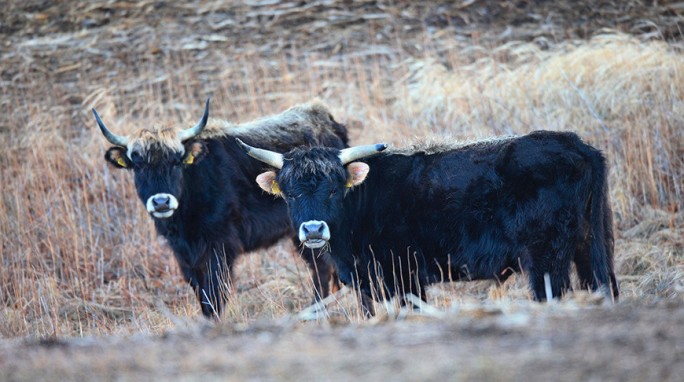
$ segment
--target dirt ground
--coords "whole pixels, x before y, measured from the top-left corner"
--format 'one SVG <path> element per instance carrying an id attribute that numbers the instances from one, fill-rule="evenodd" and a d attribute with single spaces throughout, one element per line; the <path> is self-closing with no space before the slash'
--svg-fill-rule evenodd
<path id="1" fill-rule="evenodd" d="M 662 303 L 658 305 L 633 303 L 597 307 L 565 302 L 554 306 L 529 304 L 472 308 L 446 314 L 439 318 L 411 315 L 402 320 L 336 326 L 317 323 L 300 323 L 294 319 L 284 318 L 277 322 L 262 322 L 247 326 L 196 324 L 192 329 L 178 330 L 156 337 L 143 336 L 31 341 L 6 341 L 0 344 L 0 380 L 237 380 L 303 380 L 491 381 L 679 381 L 684 372 L 684 306 L 681 302 Z"/>
<path id="2" fill-rule="evenodd" d="M 158 336 L 145 333 L 78 338 L 9 338 L 0 340 L 0 381 L 75 380 L 429 380 L 680 381 L 684 375 L 684 300 L 653 295 L 642 299 L 635 294 L 614 305 L 592 296 L 579 295 L 554 304 L 535 304 L 523 298 L 484 304 L 452 304 L 449 308 L 362 321 L 343 319 L 308 321 L 293 313 L 275 319 L 240 324 L 176 318 L 175 327 Z M 427 45 L 436 57 L 454 41 L 495 47 L 514 41 L 533 41 L 543 50 L 549 41 L 587 38 L 604 28 L 681 44 L 684 3 L 645 1 L 558 2 L 546 1 L 328 1 L 300 2 L 257 0 L 240 3 L 201 1 L 163 3 L 154 1 L 101 1 L 83 2 L 9 1 L 0 17 L 0 79 L 6 96 L 0 104 L 0 143 L 26 144 L 16 122 L 29 124 L 32 113 L 41 110 L 58 111 L 54 119 L 63 126 L 63 138 L 91 142 L 94 134 L 83 126 L 92 125 L 85 107 L 103 96 L 93 82 L 124 74 L 139 74 L 154 64 L 186 64 L 187 56 L 196 59 L 194 76 L 183 78 L 193 98 L 200 99 L 223 84 L 212 84 L 211 78 L 228 70 L 217 64 L 231 57 L 290 58 L 297 61 L 299 51 L 315 57 L 345 55 L 361 66 L 365 56 L 426 55 Z M 47 79 L 52 97 L 29 107 L 15 107 L 30 91 L 31 83 Z M 115 91 L 121 109 L 138 107 L 140 90 L 133 84 Z M 653 276 L 653 289 L 676 289 Z M 642 282 L 634 276 L 621 279 L 625 286 Z M 172 81 L 161 76 L 147 87 L 154 94 L 156 82 Z M 352 139 L 359 134 L 351 120 Z M 681 246 L 671 253 L 680 257 Z M 161 100 L 169 96 L 159 89 Z M 10 161 L 0 157 L 0 165 Z"/>

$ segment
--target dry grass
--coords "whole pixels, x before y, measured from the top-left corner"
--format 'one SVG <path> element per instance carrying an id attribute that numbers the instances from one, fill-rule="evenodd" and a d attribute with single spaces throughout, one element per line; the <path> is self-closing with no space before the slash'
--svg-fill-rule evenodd
<path id="1" fill-rule="evenodd" d="M 198 307 L 190 290 L 181 279 L 169 249 L 160 240 L 134 191 L 130 175 L 107 167 L 102 157 L 106 146 L 87 110 L 96 106 L 111 128 L 122 133 L 161 118 L 183 126 L 193 123 L 201 111 L 201 100 L 212 95 L 212 115 L 240 122 L 278 111 L 317 96 L 331 105 L 336 116 L 350 126 L 353 143 L 388 141 L 399 144 L 421 137 L 448 135 L 462 140 L 529 131 L 538 128 L 575 131 L 592 144 L 604 150 L 611 164 L 611 193 L 618 231 L 616 262 L 625 298 L 681 298 L 684 294 L 683 184 L 684 168 L 684 57 L 678 47 L 655 41 L 640 41 L 621 35 L 602 36 L 589 42 L 559 43 L 540 51 L 535 44 L 508 44 L 492 50 L 441 38 L 439 51 L 427 51 L 419 59 L 397 48 L 388 54 L 350 53 L 333 56 L 287 49 L 265 56 L 260 51 L 182 50 L 151 57 L 149 51 L 125 54 L 114 30 L 102 35 L 84 31 L 17 42 L 2 61 L 13 63 L 11 78 L 4 77 L 0 106 L 0 141 L 6 152 L 0 157 L 2 193 L 0 200 L 0 336 L 64 336 L 147 332 L 156 333 L 198 317 Z M 236 268 L 235 292 L 227 304 L 224 320 L 236 322 L 275 318 L 305 308 L 311 294 L 308 270 L 287 243 L 255 255 L 242 257 Z M 527 298 L 525 279 L 516 277 L 496 291 L 487 283 L 448 283 L 431 289 L 431 304 L 442 307 L 472 299 Z M 345 294 L 331 308 L 356 321 L 359 314 L 352 294 Z"/>

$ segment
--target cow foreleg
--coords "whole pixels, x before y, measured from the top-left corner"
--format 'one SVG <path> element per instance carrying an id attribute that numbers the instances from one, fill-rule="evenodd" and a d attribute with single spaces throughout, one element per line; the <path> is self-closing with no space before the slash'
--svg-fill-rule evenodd
<path id="1" fill-rule="evenodd" d="M 364 318 L 369 318 L 375 316 L 375 312 L 374 301 L 372 297 L 365 293 L 360 290 L 358 293 L 361 304 L 361 311 Z"/>
<path id="2" fill-rule="evenodd" d="M 184 280 L 189 283 L 191 287 L 198 299 L 202 308 L 203 314 L 207 317 L 211 317 L 211 312 L 205 312 L 203 301 L 202 293 L 204 277 L 204 271 L 200 269 L 199 270 L 192 267 L 188 264 L 184 262 L 179 261 L 179 265 L 183 275 Z"/>
<path id="3" fill-rule="evenodd" d="M 203 315 L 208 318 L 213 317 L 219 319 L 222 312 L 226 297 L 230 292 L 230 281 L 232 278 L 232 265 L 226 261 L 227 257 L 223 257 L 221 252 L 215 252 L 210 255 L 205 268 L 202 273 L 200 287 L 198 290 L 198 297 L 200 302 Z"/>
<path id="4" fill-rule="evenodd" d="M 328 255 L 323 250 L 317 249 L 311 249 L 305 248 L 301 254 L 303 258 L 309 266 L 312 277 L 314 289 L 314 297 L 313 302 L 315 303 L 327 297 L 331 292 L 331 281 L 332 283 L 332 291 L 333 293 L 340 289 L 339 280 L 330 261 L 327 260 Z"/>

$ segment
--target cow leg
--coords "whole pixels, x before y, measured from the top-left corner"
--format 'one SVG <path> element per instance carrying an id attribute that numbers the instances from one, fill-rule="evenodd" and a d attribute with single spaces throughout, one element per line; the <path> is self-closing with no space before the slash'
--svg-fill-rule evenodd
<path id="1" fill-rule="evenodd" d="M 613 259 L 614 244 L 612 226 L 612 218 L 610 209 L 606 209 L 605 213 L 603 217 L 603 221 L 597 222 L 587 221 L 584 235 L 579 242 L 574 258 L 574 260 L 581 288 L 585 290 L 600 291 L 608 298 L 618 299 L 619 294 L 619 290 L 617 281 L 614 274 Z M 593 227 L 600 235 L 593 234 L 590 229 Z M 598 230 L 598 225 L 602 225 L 603 230 Z"/>
<path id="2" fill-rule="evenodd" d="M 604 203 L 607 207 L 604 210 L 604 232 L 606 232 L 607 239 L 604 242 L 606 252 L 609 278 L 611 283 L 610 288 L 613 300 L 617 301 L 619 297 L 619 285 L 614 272 L 614 243 L 612 214 L 607 196 L 604 196 Z"/>
<path id="3" fill-rule="evenodd" d="M 198 299 L 203 315 L 208 318 L 214 316 L 213 309 L 209 306 L 212 305 L 211 299 L 206 298 L 211 295 L 211 291 L 207 291 L 206 285 L 208 284 L 206 280 L 206 273 L 204 269 L 194 269 L 188 266 L 182 266 L 181 268 L 183 273 L 184 279 L 189 283 Z"/>
<path id="4" fill-rule="evenodd" d="M 612 261 L 607 266 L 608 270 L 595 269 L 592 263 L 591 253 L 589 247 L 583 246 L 577 251 L 574 259 L 581 290 L 601 291 L 609 298 L 613 298 L 617 300 L 619 293 L 618 284 L 614 273 Z M 612 252 L 605 251 L 612 254 Z M 607 275 L 607 277 L 603 276 L 601 275 Z"/>
<path id="5" fill-rule="evenodd" d="M 314 288 L 314 296 L 313 303 L 317 302 L 329 296 L 331 289 L 331 281 L 333 293 L 340 289 L 339 280 L 332 265 L 327 259 L 328 255 L 321 250 L 315 249 L 304 248 L 301 254 L 302 257 L 307 263 L 311 272 Z"/>
<path id="6" fill-rule="evenodd" d="M 181 269 L 183 276 L 184 280 L 189 283 L 191 287 L 198 299 L 202 308 L 202 313 L 207 317 L 211 317 L 211 312 L 209 311 L 205 312 L 203 301 L 202 292 L 202 287 L 204 280 L 204 271 L 201 269 L 196 269 L 192 267 L 184 261 L 179 260 L 178 263 Z"/>
<path id="7" fill-rule="evenodd" d="M 530 280 L 534 295 L 535 300 L 539 301 L 543 301 L 547 300 L 546 284 L 544 275 L 548 275 L 550 280 L 551 291 L 553 298 L 560 298 L 562 294 L 569 290 L 570 286 L 569 268 L 570 264 L 570 257 L 566 250 L 549 247 L 537 248 L 530 252 L 531 262 L 530 266 L 526 269 L 529 273 Z"/>
<path id="8" fill-rule="evenodd" d="M 574 257 L 574 261 L 581 289 L 584 290 L 595 290 L 599 287 L 591 265 L 590 253 L 589 248 L 584 242 L 579 247 Z"/>
<path id="9" fill-rule="evenodd" d="M 330 265 L 331 272 L 330 279 L 330 293 L 334 294 L 338 292 L 341 289 L 342 285 L 337 272 L 336 271 L 334 266 Z"/>
<path id="10" fill-rule="evenodd" d="M 203 315 L 208 318 L 212 317 L 216 318 L 220 318 L 227 295 L 230 291 L 230 280 L 232 280 L 232 261 L 227 261 L 230 257 L 224 257 L 222 251 L 212 251 L 213 253 L 208 256 L 206 265 L 202 272 L 200 289 L 198 291 L 198 296 L 201 306 Z"/>
<path id="11" fill-rule="evenodd" d="M 356 294 L 358 300 L 360 304 L 361 315 L 365 318 L 369 318 L 374 316 L 375 312 L 374 301 L 371 294 L 372 293 L 370 287 L 365 290 L 360 286 L 360 283 L 368 283 L 369 286 L 371 281 L 367 279 L 361 280 L 352 276 L 349 280 L 348 284 Z"/>
<path id="12" fill-rule="evenodd" d="M 612 225 L 610 216 L 605 217 L 606 222 L 603 221 L 591 222 L 591 210 L 588 208 L 583 224 L 582 235 L 578 241 L 576 252 L 573 260 L 574 260 L 581 289 L 586 290 L 597 291 L 603 287 L 606 293 L 612 269 L 612 261 L 607 261 L 612 259 L 613 248 L 612 243 Z M 592 232 L 592 228 L 600 233 L 600 237 L 596 237 Z M 603 237 L 608 235 L 609 239 Z"/>
<path id="13" fill-rule="evenodd" d="M 187 264 L 179 262 L 180 267 L 183 275 L 183 279 L 190 284 L 193 290 L 196 291 L 199 286 L 199 280 L 197 275 L 191 267 Z"/>
<path id="14" fill-rule="evenodd" d="M 361 308 L 362 314 L 364 318 L 370 318 L 375 316 L 375 310 L 373 298 L 367 294 L 362 291 L 358 291 L 359 299 L 361 303 Z"/>

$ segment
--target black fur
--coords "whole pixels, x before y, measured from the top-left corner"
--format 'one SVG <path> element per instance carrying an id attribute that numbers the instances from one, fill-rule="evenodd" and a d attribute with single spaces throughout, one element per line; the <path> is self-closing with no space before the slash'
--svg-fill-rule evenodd
<path id="1" fill-rule="evenodd" d="M 411 292 L 425 298 L 424 285 L 438 281 L 489 279 L 505 280 L 514 271 L 524 270 L 529 277 L 534 297 L 538 300 L 546 299 L 544 274 L 549 274 L 553 296 L 557 297 L 570 288 L 569 270 L 571 262 L 575 262 L 582 288 L 598 289 L 612 287 L 612 296 L 617 299 L 619 292 L 613 269 L 613 236 L 605 160 L 599 151 L 584 143 L 574 133 L 538 131 L 525 136 L 480 142 L 437 152 L 416 151 L 409 153 L 385 152 L 363 160 L 371 168 L 365 182 L 350 190 L 345 189 L 347 174 L 338 157 L 339 150 L 331 148 L 294 149 L 285 155 L 284 165 L 276 178 L 289 205 L 290 216 L 295 227 L 308 220 L 325 220 L 330 228 L 331 255 L 343 283 L 357 285 L 366 297 L 373 292 L 387 296 Z M 333 168 L 327 171 L 312 171 L 312 161 L 318 167 Z"/>
<path id="2" fill-rule="evenodd" d="M 239 254 L 270 246 L 283 237 L 291 237 L 295 243 L 299 243 L 289 223 L 286 206 L 282 200 L 261 192 L 254 180 L 264 169 L 263 165 L 246 157 L 235 141 L 235 136 L 254 145 L 264 144 L 246 132 L 242 134 L 228 135 L 185 142 L 185 156 L 161 145 L 153 144 L 146 150 L 144 159 L 135 155 L 130 160 L 123 153 L 128 169 L 133 169 L 137 191 L 143 203 L 151 196 L 158 193 L 173 194 L 178 200 L 179 206 L 170 218 L 154 220 L 157 232 L 166 238 L 173 251 L 185 278 L 196 292 L 204 315 L 208 317 L 221 312 L 233 263 Z M 324 145 L 340 148 L 347 147 L 347 129 L 330 118 L 332 126 L 323 133 L 313 126 L 281 126 L 279 140 L 268 147 L 273 150 L 286 150 L 299 145 L 307 146 Z M 308 250 L 301 253 L 314 273 L 316 298 L 328 296 L 332 269 L 317 253 Z M 199 154 L 191 165 L 184 163 L 192 144 L 202 144 Z M 105 158 L 111 162 L 122 153 L 109 150 Z M 305 138 L 289 137 L 287 132 L 295 130 Z"/>

